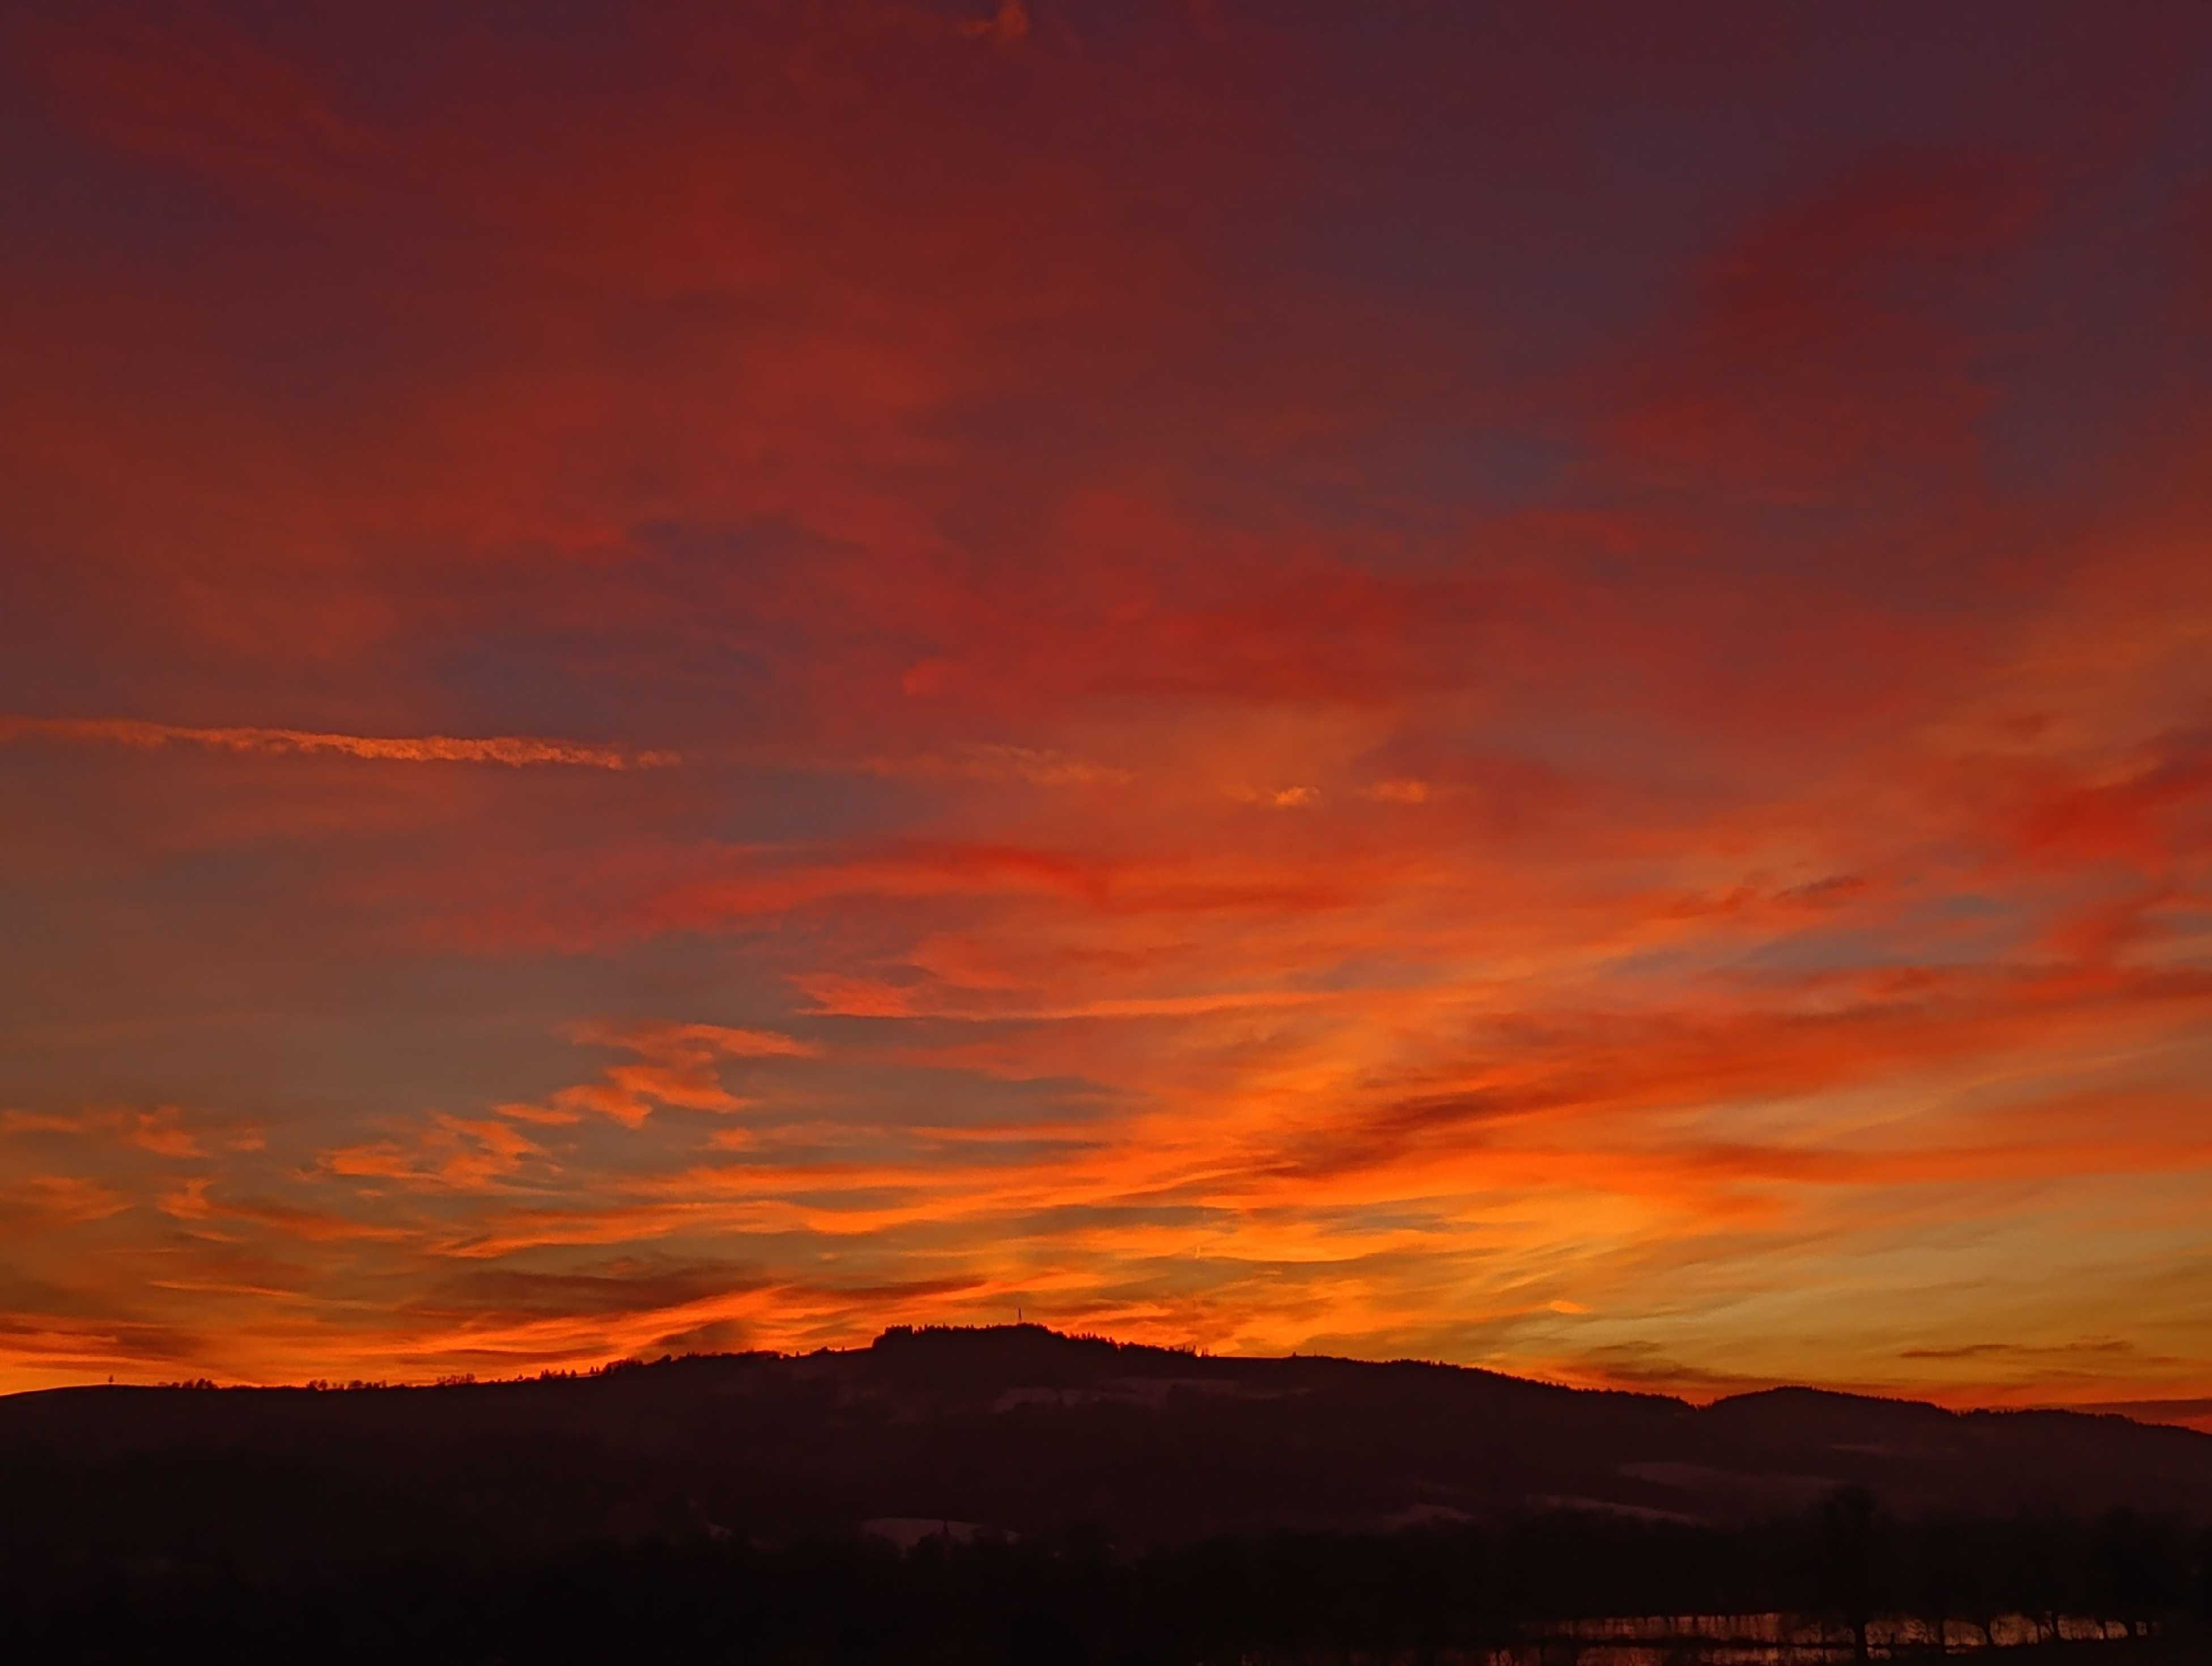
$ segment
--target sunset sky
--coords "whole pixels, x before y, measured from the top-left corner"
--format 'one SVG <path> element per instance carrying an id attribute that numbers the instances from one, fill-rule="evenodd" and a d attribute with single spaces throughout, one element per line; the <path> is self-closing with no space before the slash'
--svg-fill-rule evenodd
<path id="1" fill-rule="evenodd" d="M 1011 1321 L 1237 1352 L 1414 1355 L 1704 1397 L 1789 1379 L 1980 1404 L 2151 1402 L 2212 1426 L 2212 17 L 2203 4 L 1256 4 L 1243 0 L 369 5 L 9 6 L 0 65 L 0 1391 L 71 1382 L 505 1374 L 647 1353 L 854 1344 L 890 1322 Z"/>

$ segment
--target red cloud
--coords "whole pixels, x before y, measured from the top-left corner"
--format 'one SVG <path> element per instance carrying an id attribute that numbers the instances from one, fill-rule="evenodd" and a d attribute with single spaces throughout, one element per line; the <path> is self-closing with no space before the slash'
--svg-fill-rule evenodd
<path id="1" fill-rule="evenodd" d="M 221 4 L 61 15 L 10 33 L 16 232 L 1 278 L 1 798 L 0 1207 L 24 1248 L 0 1328 L 0 1383 L 108 1373 L 370 1376 L 599 1358 L 669 1338 L 811 1347 L 895 1320 L 1028 1311 L 1176 1342 L 1413 1353 L 1693 1383 L 1800 1377 L 2019 1399 L 2092 1358 L 2115 1400 L 2202 1396 L 2207 942 L 2208 513 L 2202 149 L 2170 112 L 2206 27 L 2195 15 L 1979 36 L 1757 8 L 1497 27 L 1469 11 L 1373 31 L 1339 13 L 932 5 L 675 9 L 522 29 Z M 1941 1353 L 2002 1319 L 2026 1352 Z M 2122 1322 L 2134 1353 L 2068 1354 Z"/>

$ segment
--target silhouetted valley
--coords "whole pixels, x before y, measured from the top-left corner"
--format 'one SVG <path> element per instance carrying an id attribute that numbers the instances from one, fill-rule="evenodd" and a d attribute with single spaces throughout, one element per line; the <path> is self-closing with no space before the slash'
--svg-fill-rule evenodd
<path id="1" fill-rule="evenodd" d="M 625 1657 L 726 1661 L 1813 1661 L 2002 1645 L 2067 1659 L 2195 1660 L 2212 1597 L 2212 1437 L 2103 1415 L 1972 1413 L 1793 1389 L 1695 1406 L 1662 1395 L 1577 1390 L 1431 1364 L 1210 1358 L 1022 1328 L 888 1332 L 866 1350 L 699 1357 L 501 1383 L 264 1389 L 95 1388 L 0 1399 L 5 1591 L 0 1638 L 15 1658 L 143 1660 L 193 1638 L 240 1658 L 558 1660 Z"/>

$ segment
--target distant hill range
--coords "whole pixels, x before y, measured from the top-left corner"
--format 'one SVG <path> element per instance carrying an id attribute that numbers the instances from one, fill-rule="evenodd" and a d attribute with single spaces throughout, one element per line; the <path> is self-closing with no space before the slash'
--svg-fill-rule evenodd
<path id="1" fill-rule="evenodd" d="M 99 1539 L 107 1521 L 188 1525 L 266 1547 L 319 1532 L 374 1535 L 398 1522 L 478 1544 L 668 1533 L 775 1538 L 878 1523 L 901 1538 L 934 1521 L 1025 1535 L 1092 1525 L 1128 1546 L 1278 1529 L 1371 1530 L 1566 1508 L 1717 1524 L 1799 1511 L 1847 1485 L 1864 1485 L 1899 1514 L 2052 1508 L 2082 1516 L 2118 1506 L 2212 1515 L 2212 1435 L 2105 1416 L 2054 1411 L 1954 1413 L 1931 1406 L 1796 1388 L 1740 1395 L 1701 1408 L 1661 1395 L 1577 1390 L 1468 1368 L 1312 1358 L 1218 1358 L 1060 1335 L 1030 1325 L 977 1329 L 891 1329 L 864 1349 L 801 1355 L 707 1355 L 522 1382 L 346 1390 L 93 1387 L 0 1397 L 0 1462 L 24 1518 L 45 1534 Z"/>

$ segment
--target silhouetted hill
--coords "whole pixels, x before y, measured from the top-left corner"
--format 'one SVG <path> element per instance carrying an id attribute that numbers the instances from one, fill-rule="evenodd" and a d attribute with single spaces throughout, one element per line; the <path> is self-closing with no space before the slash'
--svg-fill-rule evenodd
<path id="1" fill-rule="evenodd" d="M 801 1356 L 706 1356 L 515 1383 L 348 1390 L 86 1388 L 0 1398 L 0 1458 L 33 1531 L 90 1543 L 157 1543 L 180 1531 L 279 1560 L 322 1540 L 374 1540 L 400 1523 L 417 1540 L 548 1545 L 611 1536 L 733 1533 L 768 1541 L 886 1518 L 969 1523 L 1027 1535 L 1091 1524 L 1131 1545 L 1271 1529 L 1368 1530 L 1565 1507 L 1717 1524 L 1795 1511 L 1844 1485 L 1864 1485 L 1899 1513 L 2050 1508 L 2086 1516 L 2118 1505 L 2198 1516 L 2212 1511 L 2212 1437 L 2101 1414 L 1949 1412 L 1930 1406 L 1796 1389 L 1740 1396 L 1701 1409 L 1660 1395 L 1575 1390 L 1456 1366 L 1316 1359 L 1218 1359 L 1021 1328 L 888 1331 L 867 1348 Z"/>

